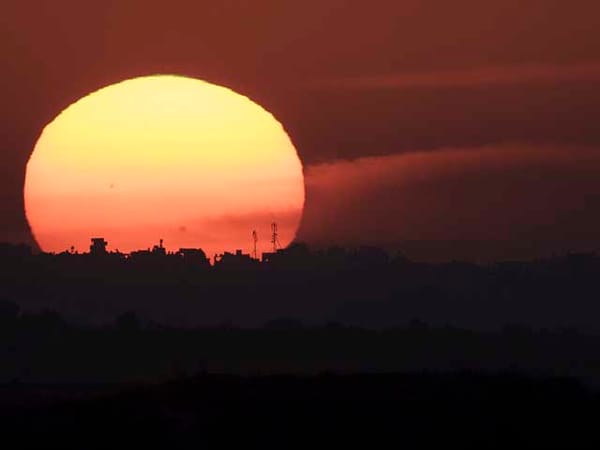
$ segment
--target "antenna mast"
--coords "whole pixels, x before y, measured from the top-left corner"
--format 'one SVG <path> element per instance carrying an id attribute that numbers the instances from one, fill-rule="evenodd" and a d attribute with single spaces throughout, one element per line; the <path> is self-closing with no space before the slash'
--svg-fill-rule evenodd
<path id="1" fill-rule="evenodd" d="M 278 226 L 276 222 L 273 222 L 271 225 L 272 233 L 272 237 L 271 242 L 273 245 L 273 252 L 277 252 L 277 250 L 281 248 L 281 247 L 278 236 Z"/>
<path id="2" fill-rule="evenodd" d="M 257 249 L 258 235 L 256 230 L 253 230 L 252 232 L 253 244 L 253 255 L 254 259 L 258 259 L 257 253 Z"/>

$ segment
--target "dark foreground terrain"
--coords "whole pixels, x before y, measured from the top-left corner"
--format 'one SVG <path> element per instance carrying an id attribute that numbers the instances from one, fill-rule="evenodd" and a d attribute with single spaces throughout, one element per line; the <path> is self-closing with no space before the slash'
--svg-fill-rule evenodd
<path id="1" fill-rule="evenodd" d="M 259 263 L 246 255 L 232 255 L 213 267 L 174 254 L 150 253 L 126 258 L 119 254 L 31 254 L 30 249 L 0 244 L 0 300 L 16 304 L 23 313 L 37 313 L 47 310 L 58 312 L 67 322 L 90 326 L 107 325 L 124 312 L 133 312 L 144 322 L 175 328 L 217 327 L 225 324 L 254 329 L 273 319 L 292 318 L 310 325 L 322 325 L 332 322 L 369 329 L 393 328 L 417 319 L 437 328 L 447 326 L 477 330 L 493 331 L 510 324 L 521 324 L 533 329 L 573 328 L 582 332 L 600 334 L 600 283 L 600 256 L 595 254 L 570 254 L 545 260 L 502 262 L 484 265 L 462 262 L 432 264 L 412 262 L 399 255 L 392 258 L 380 249 L 366 248 L 353 250 L 337 248 L 315 252 L 300 244 L 281 250 L 267 262 Z"/>
<path id="2" fill-rule="evenodd" d="M 101 449 L 116 448 L 281 448 L 340 448 L 358 445 L 365 448 L 599 448 L 600 440 L 597 428 L 600 397 L 571 379 L 561 378 L 534 379 L 508 374 L 485 375 L 464 373 L 453 374 L 323 375 L 307 377 L 278 376 L 248 377 L 217 375 L 201 375 L 164 384 L 129 386 L 61 386 L 5 385 L 1 388 L 0 413 L 3 440 L 17 442 L 20 448 Z"/>
<path id="3" fill-rule="evenodd" d="M 200 265 L 179 255 L 153 254 L 128 259 L 118 254 L 87 255 L 34 255 L 26 249 L 7 248 L 0 257 L 0 434 L 3 443 L 16 442 L 19 448 L 65 449 L 224 448 L 429 448 L 600 448 L 600 436 L 597 432 L 600 380 L 600 256 L 572 255 L 543 261 L 502 263 L 486 266 L 464 263 L 418 264 L 371 249 L 314 253 L 298 245 L 260 264 L 243 255 L 215 266 Z"/>

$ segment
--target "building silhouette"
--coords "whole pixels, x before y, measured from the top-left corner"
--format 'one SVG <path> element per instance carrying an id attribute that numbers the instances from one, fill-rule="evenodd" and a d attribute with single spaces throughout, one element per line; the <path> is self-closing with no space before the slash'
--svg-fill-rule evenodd
<path id="1" fill-rule="evenodd" d="M 108 242 L 103 238 L 100 237 L 96 238 L 92 238 L 91 241 L 90 250 L 90 254 L 95 256 L 108 254 L 107 253 L 107 248 Z"/>
<path id="2" fill-rule="evenodd" d="M 210 262 L 205 253 L 202 249 L 198 248 L 180 248 L 177 254 L 181 259 L 186 266 L 210 267 Z"/>
<path id="3" fill-rule="evenodd" d="M 239 248 L 235 253 L 225 252 L 221 255 L 215 256 L 215 267 L 218 267 L 228 269 L 246 269 L 255 267 L 260 263 L 249 254 L 244 254 Z"/>

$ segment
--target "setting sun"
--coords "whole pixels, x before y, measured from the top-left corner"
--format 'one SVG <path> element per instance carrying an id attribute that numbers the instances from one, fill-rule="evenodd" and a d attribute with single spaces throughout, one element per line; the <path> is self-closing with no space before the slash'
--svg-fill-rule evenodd
<path id="1" fill-rule="evenodd" d="M 44 251 L 61 252 L 72 247 L 86 252 L 91 236 L 103 236 L 109 243 L 109 248 L 126 252 L 149 247 L 162 239 L 169 250 L 185 247 L 203 248 L 208 255 L 237 249 L 250 250 L 252 230 L 258 230 L 260 251 L 268 251 L 270 226 L 273 221 L 279 224 L 281 245 L 286 245 L 294 239 L 304 204 L 304 183 L 301 163 L 293 144 L 280 123 L 269 113 L 249 99 L 230 90 L 198 80 L 175 76 L 151 76 L 124 81 L 99 90 L 81 99 L 64 110 L 43 130 L 27 166 L 24 196 L 27 217 L 37 242 Z"/>

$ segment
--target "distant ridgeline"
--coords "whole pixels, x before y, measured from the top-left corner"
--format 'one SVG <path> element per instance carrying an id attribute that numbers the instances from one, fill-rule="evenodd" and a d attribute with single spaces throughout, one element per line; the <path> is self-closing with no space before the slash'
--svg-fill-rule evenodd
<path id="1" fill-rule="evenodd" d="M 23 313 L 15 304 L 5 301 L 0 303 L 0 408 L 6 400 L 5 394 L 12 389 L 19 391 L 19 384 L 42 383 L 110 383 L 169 380 L 203 373 L 244 375 L 271 374 L 314 375 L 324 373 L 350 374 L 355 373 L 472 373 L 505 375 L 518 374 L 536 377 L 569 377 L 598 388 L 600 384 L 600 337 L 569 330 L 537 331 L 520 327 L 507 327 L 497 332 L 477 332 L 449 327 L 432 328 L 417 320 L 402 327 L 379 330 L 370 330 L 333 323 L 321 326 L 308 326 L 290 319 L 275 320 L 253 329 L 235 327 L 227 325 L 189 329 L 171 328 L 149 323 L 144 324 L 133 312 L 121 314 L 113 323 L 101 326 L 87 326 L 68 324 L 55 312 Z"/>
<path id="2" fill-rule="evenodd" d="M 300 243 L 265 255 L 259 260 L 240 251 L 217 256 L 212 265 L 201 249 L 183 249 L 169 254 L 161 243 L 151 249 L 124 254 L 107 252 L 105 239 L 95 238 L 88 253 L 33 254 L 27 246 L 0 244 L 0 299 L 16 304 L 25 312 L 56 311 L 68 322 L 83 324 L 107 324 L 123 313 L 133 311 L 142 323 L 184 327 L 232 325 L 246 327 L 259 327 L 269 321 L 286 318 L 308 325 L 334 323 L 369 328 L 385 328 L 406 324 L 416 319 L 435 327 L 453 326 L 477 330 L 492 330 L 515 324 L 534 329 L 570 328 L 591 332 L 600 332 L 600 258 L 593 254 L 575 254 L 530 262 L 502 262 L 486 265 L 459 262 L 434 264 L 414 263 L 399 255 L 391 257 L 381 249 L 366 247 L 351 250 L 336 248 L 315 252 Z"/>

